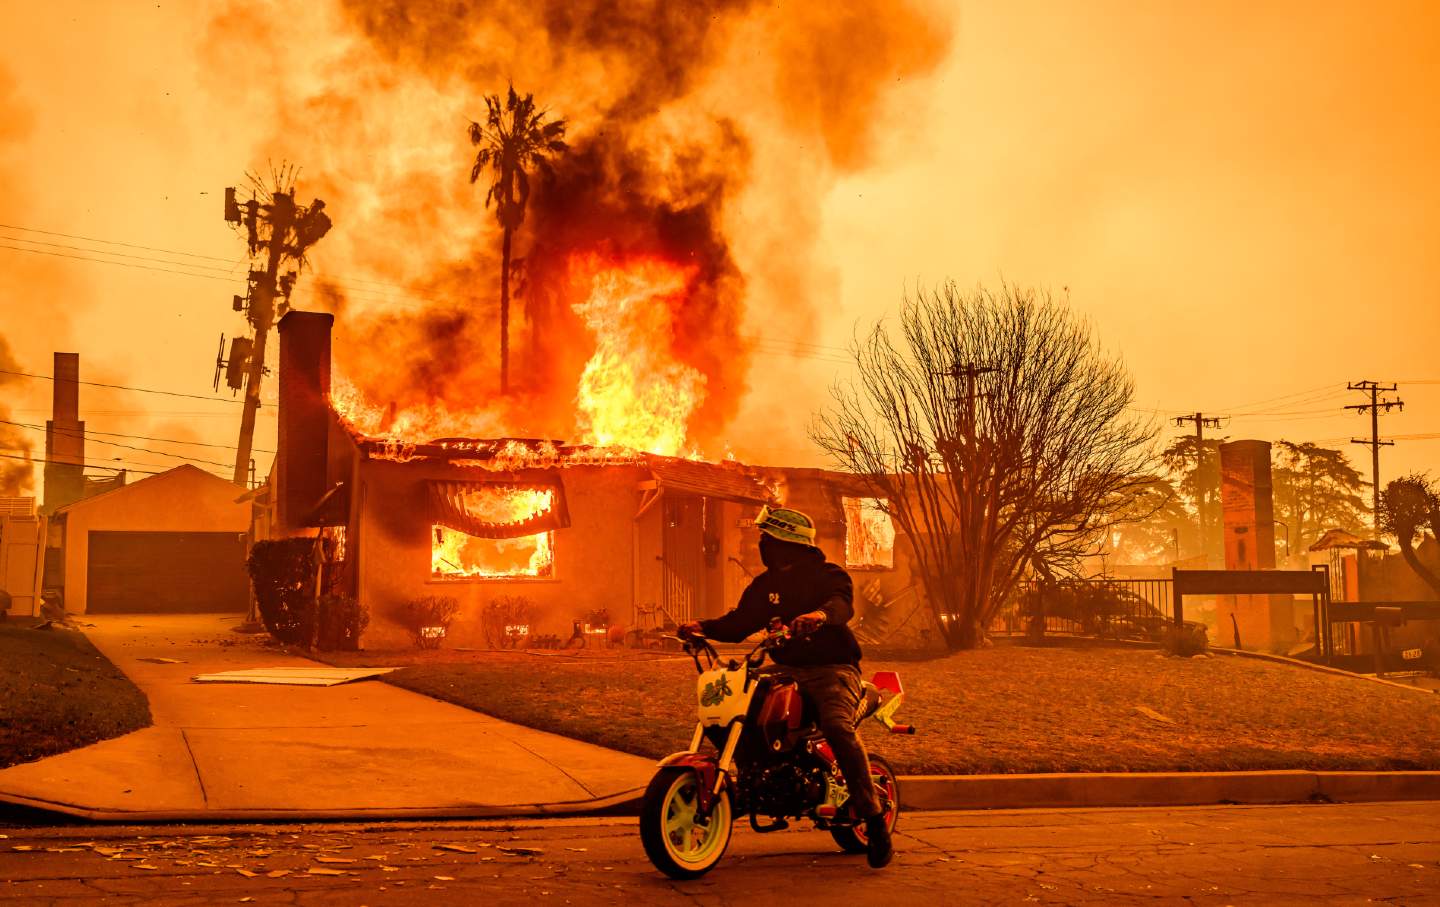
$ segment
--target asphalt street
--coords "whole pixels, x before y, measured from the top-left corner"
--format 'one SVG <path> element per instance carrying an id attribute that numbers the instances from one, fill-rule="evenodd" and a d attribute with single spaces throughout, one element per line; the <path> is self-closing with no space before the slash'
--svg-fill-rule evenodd
<path id="1" fill-rule="evenodd" d="M 718 869 L 697 882 L 675 883 L 654 872 L 643 855 L 631 817 L 478 822 L 203 826 L 0 826 L 0 905 L 103 904 L 209 905 L 216 904 L 372 905 L 665 903 L 711 905 L 843 902 L 850 905 L 949 904 L 1357 904 L 1440 905 L 1440 802 L 920 813 L 904 816 L 895 864 L 881 872 L 837 851 L 827 834 L 796 829 L 762 836 L 741 827 Z"/>

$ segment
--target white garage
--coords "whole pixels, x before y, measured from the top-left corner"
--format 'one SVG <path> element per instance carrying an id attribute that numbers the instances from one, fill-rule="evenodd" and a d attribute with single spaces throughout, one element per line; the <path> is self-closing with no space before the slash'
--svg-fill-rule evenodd
<path id="1" fill-rule="evenodd" d="M 75 503 L 56 512 L 63 525 L 65 608 L 72 613 L 162 613 L 245 612 L 248 600 L 248 577 L 244 569 L 251 505 L 237 502 L 245 490 L 189 464 Z"/>

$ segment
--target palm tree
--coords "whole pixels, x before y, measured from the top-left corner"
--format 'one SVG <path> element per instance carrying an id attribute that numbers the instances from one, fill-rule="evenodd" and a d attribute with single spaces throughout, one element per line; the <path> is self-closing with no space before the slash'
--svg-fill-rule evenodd
<path id="1" fill-rule="evenodd" d="M 485 124 L 471 121 L 468 131 L 472 144 L 479 147 L 470 175 L 470 183 L 475 183 L 486 166 L 492 170 L 493 178 L 485 199 L 487 209 L 493 204 L 503 232 L 501 285 L 501 393 L 509 393 L 509 292 L 512 234 L 522 224 L 530 192 L 528 171 L 537 170 L 550 176 L 549 156 L 565 152 L 569 148 L 563 140 L 566 125 L 563 119 L 546 121 L 546 110 L 537 110 L 532 94 L 518 95 L 511 85 L 503 106 L 498 95 L 485 96 L 488 112 Z"/>

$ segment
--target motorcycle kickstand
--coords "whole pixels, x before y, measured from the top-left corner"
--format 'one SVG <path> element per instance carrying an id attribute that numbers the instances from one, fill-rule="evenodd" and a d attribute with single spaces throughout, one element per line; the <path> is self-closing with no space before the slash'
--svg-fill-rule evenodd
<path id="1" fill-rule="evenodd" d="M 752 811 L 749 816 L 749 820 L 752 830 L 758 833 L 769 833 L 783 830 L 789 827 L 788 821 L 783 818 L 776 818 L 772 824 L 764 826 L 759 824 L 758 815 Z"/>

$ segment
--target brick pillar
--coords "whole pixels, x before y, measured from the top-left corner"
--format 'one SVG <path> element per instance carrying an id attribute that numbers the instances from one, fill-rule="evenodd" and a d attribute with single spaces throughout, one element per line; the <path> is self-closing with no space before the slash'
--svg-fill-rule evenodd
<path id="1" fill-rule="evenodd" d="M 1269 441 L 1241 440 L 1220 444 L 1222 526 L 1226 570 L 1272 570 L 1276 567 L 1270 451 Z M 1286 652 L 1296 638 L 1293 597 L 1288 596 L 1240 595 L 1220 597 L 1217 604 L 1218 642 L 1226 647 L 1233 644 L 1234 626 L 1238 624 L 1243 647 L 1250 650 Z"/>

